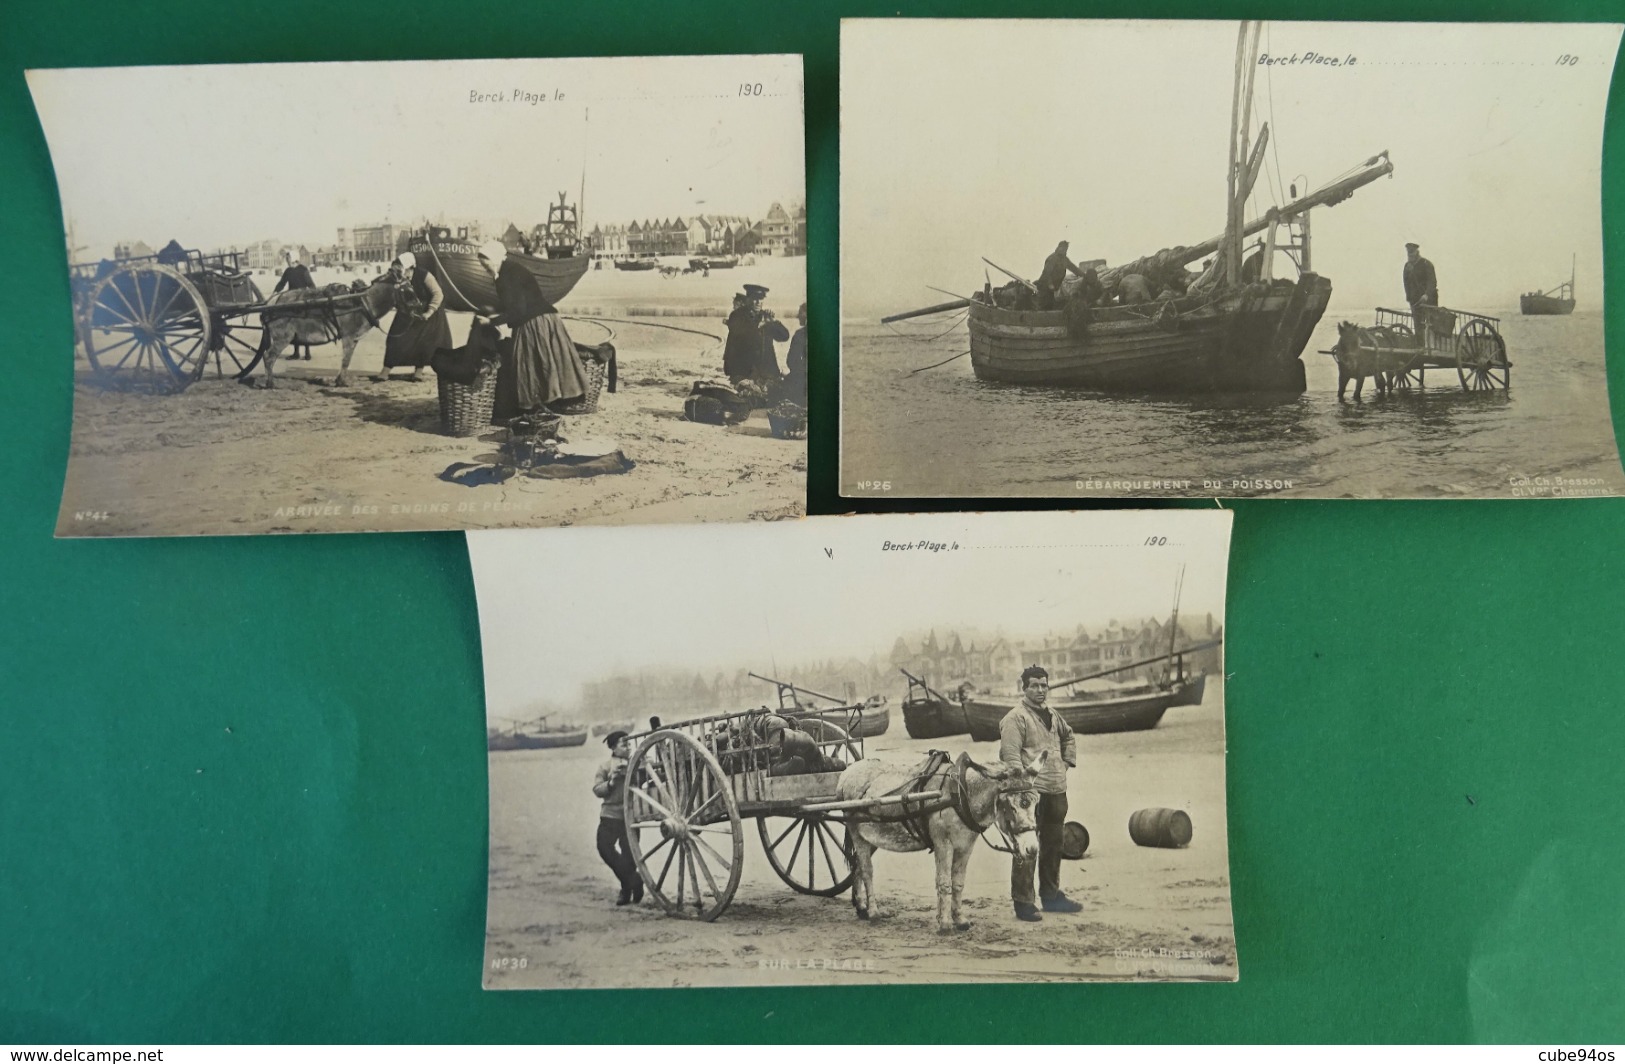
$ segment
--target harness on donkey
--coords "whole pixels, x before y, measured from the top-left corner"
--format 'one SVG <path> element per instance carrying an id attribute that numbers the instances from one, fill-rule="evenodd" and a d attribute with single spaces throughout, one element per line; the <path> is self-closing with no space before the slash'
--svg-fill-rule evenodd
<path id="1" fill-rule="evenodd" d="M 367 286 L 358 287 L 335 283 L 313 290 L 302 290 L 301 298 L 268 304 L 261 310 L 262 322 L 266 325 L 277 319 L 298 318 L 321 327 L 324 338 L 313 343 L 317 345 L 335 342 L 343 335 L 338 319 L 339 312 L 359 311 L 373 329 L 381 329 L 380 320 L 372 311 L 365 297 Z"/>
<path id="2" fill-rule="evenodd" d="M 951 808 L 966 827 L 1002 852 L 1014 852 L 1011 840 L 1004 837 L 1005 847 L 985 839 L 985 833 L 997 824 L 997 804 L 990 820 L 984 823 L 977 820 L 971 808 L 965 774 L 967 765 L 976 765 L 965 754 L 956 762 L 945 752 L 933 749 L 911 779 L 879 797 L 902 799 L 898 812 L 879 812 L 871 810 L 850 810 L 847 814 L 848 823 L 893 823 L 901 825 L 912 839 L 929 851 L 935 852 L 929 833 L 928 818 L 938 812 Z M 1031 789 L 1027 780 L 998 781 L 999 793 L 1010 793 Z M 912 797 L 936 792 L 940 797 Z"/>

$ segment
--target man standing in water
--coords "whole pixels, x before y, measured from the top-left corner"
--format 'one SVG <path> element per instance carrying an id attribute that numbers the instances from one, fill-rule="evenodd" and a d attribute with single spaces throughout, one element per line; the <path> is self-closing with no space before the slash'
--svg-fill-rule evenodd
<path id="1" fill-rule="evenodd" d="M 631 745 L 626 731 L 615 730 L 604 739 L 611 752 L 611 758 L 597 769 L 592 793 L 602 800 L 596 843 L 599 856 L 615 875 L 620 886 L 617 907 L 638 902 L 643 898 L 644 886 L 630 853 L 622 795 L 622 791 Z"/>
<path id="2" fill-rule="evenodd" d="M 1420 339 L 1426 327 L 1425 312 L 1418 309 L 1424 306 L 1439 306 L 1439 300 L 1435 268 L 1431 261 L 1419 255 L 1419 245 L 1415 243 L 1406 243 L 1407 260 L 1402 271 L 1402 280 L 1406 299 L 1411 307 L 1415 335 Z"/>
<path id="3" fill-rule="evenodd" d="M 1059 878 L 1063 833 L 1067 809 L 1067 770 L 1077 764 L 1074 733 L 1058 712 L 1046 706 L 1049 687 L 1047 670 L 1032 664 L 1021 673 L 1022 700 L 1005 715 L 1000 725 L 1000 761 L 1011 769 L 1036 769 L 1034 784 L 1040 794 L 1035 813 L 1039 850 L 1037 860 L 1015 856 L 1012 866 L 1012 898 L 1017 919 L 1030 922 L 1040 921 L 1039 902 L 1047 913 L 1077 913 L 1083 907 L 1061 892 Z M 1038 894 L 1034 895 L 1035 863 L 1038 876 Z"/>

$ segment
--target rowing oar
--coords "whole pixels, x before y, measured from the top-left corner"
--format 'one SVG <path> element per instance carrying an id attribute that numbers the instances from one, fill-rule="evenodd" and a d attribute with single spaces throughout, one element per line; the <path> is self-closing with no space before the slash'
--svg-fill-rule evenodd
<path id="1" fill-rule="evenodd" d="M 1037 290 L 1036 285 L 1032 282 L 997 264 L 983 257 L 982 261 L 1022 284 L 1036 294 Z"/>

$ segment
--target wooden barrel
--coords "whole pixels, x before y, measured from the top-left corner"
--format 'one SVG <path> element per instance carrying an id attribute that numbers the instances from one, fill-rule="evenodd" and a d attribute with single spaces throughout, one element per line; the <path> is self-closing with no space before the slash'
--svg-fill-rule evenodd
<path id="1" fill-rule="evenodd" d="M 1167 848 L 1182 848 L 1189 844 L 1193 835 L 1193 827 L 1189 816 L 1181 810 L 1162 808 L 1136 810 L 1129 819 L 1129 833 L 1133 841 L 1139 846 Z"/>

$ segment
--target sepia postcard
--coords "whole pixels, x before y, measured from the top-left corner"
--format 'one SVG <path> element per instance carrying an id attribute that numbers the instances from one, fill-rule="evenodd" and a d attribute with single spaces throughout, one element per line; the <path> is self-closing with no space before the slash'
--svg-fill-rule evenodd
<path id="1" fill-rule="evenodd" d="M 840 494 L 847 497 L 1123 497 L 1552 498 L 1625 493 L 1607 392 L 1601 198 L 1602 135 L 1620 25 L 896 20 L 842 21 Z"/>
<path id="2" fill-rule="evenodd" d="M 484 658 L 490 798 L 486 989 L 1077 981 L 1232 981 L 1238 978 L 1225 802 L 1225 597 L 1231 513 L 1199 510 L 847 516 L 728 526 L 484 531 L 469 535 Z"/>
<path id="3" fill-rule="evenodd" d="M 75 381 L 72 438 L 57 535 L 97 536 L 331 532 L 777 519 L 805 512 L 807 415 L 804 149 L 801 57 L 762 55 L 29 70 L 28 80 L 55 167 L 64 216 L 74 331 L 57 356 Z M 181 165 L 161 145 L 188 145 Z"/>

